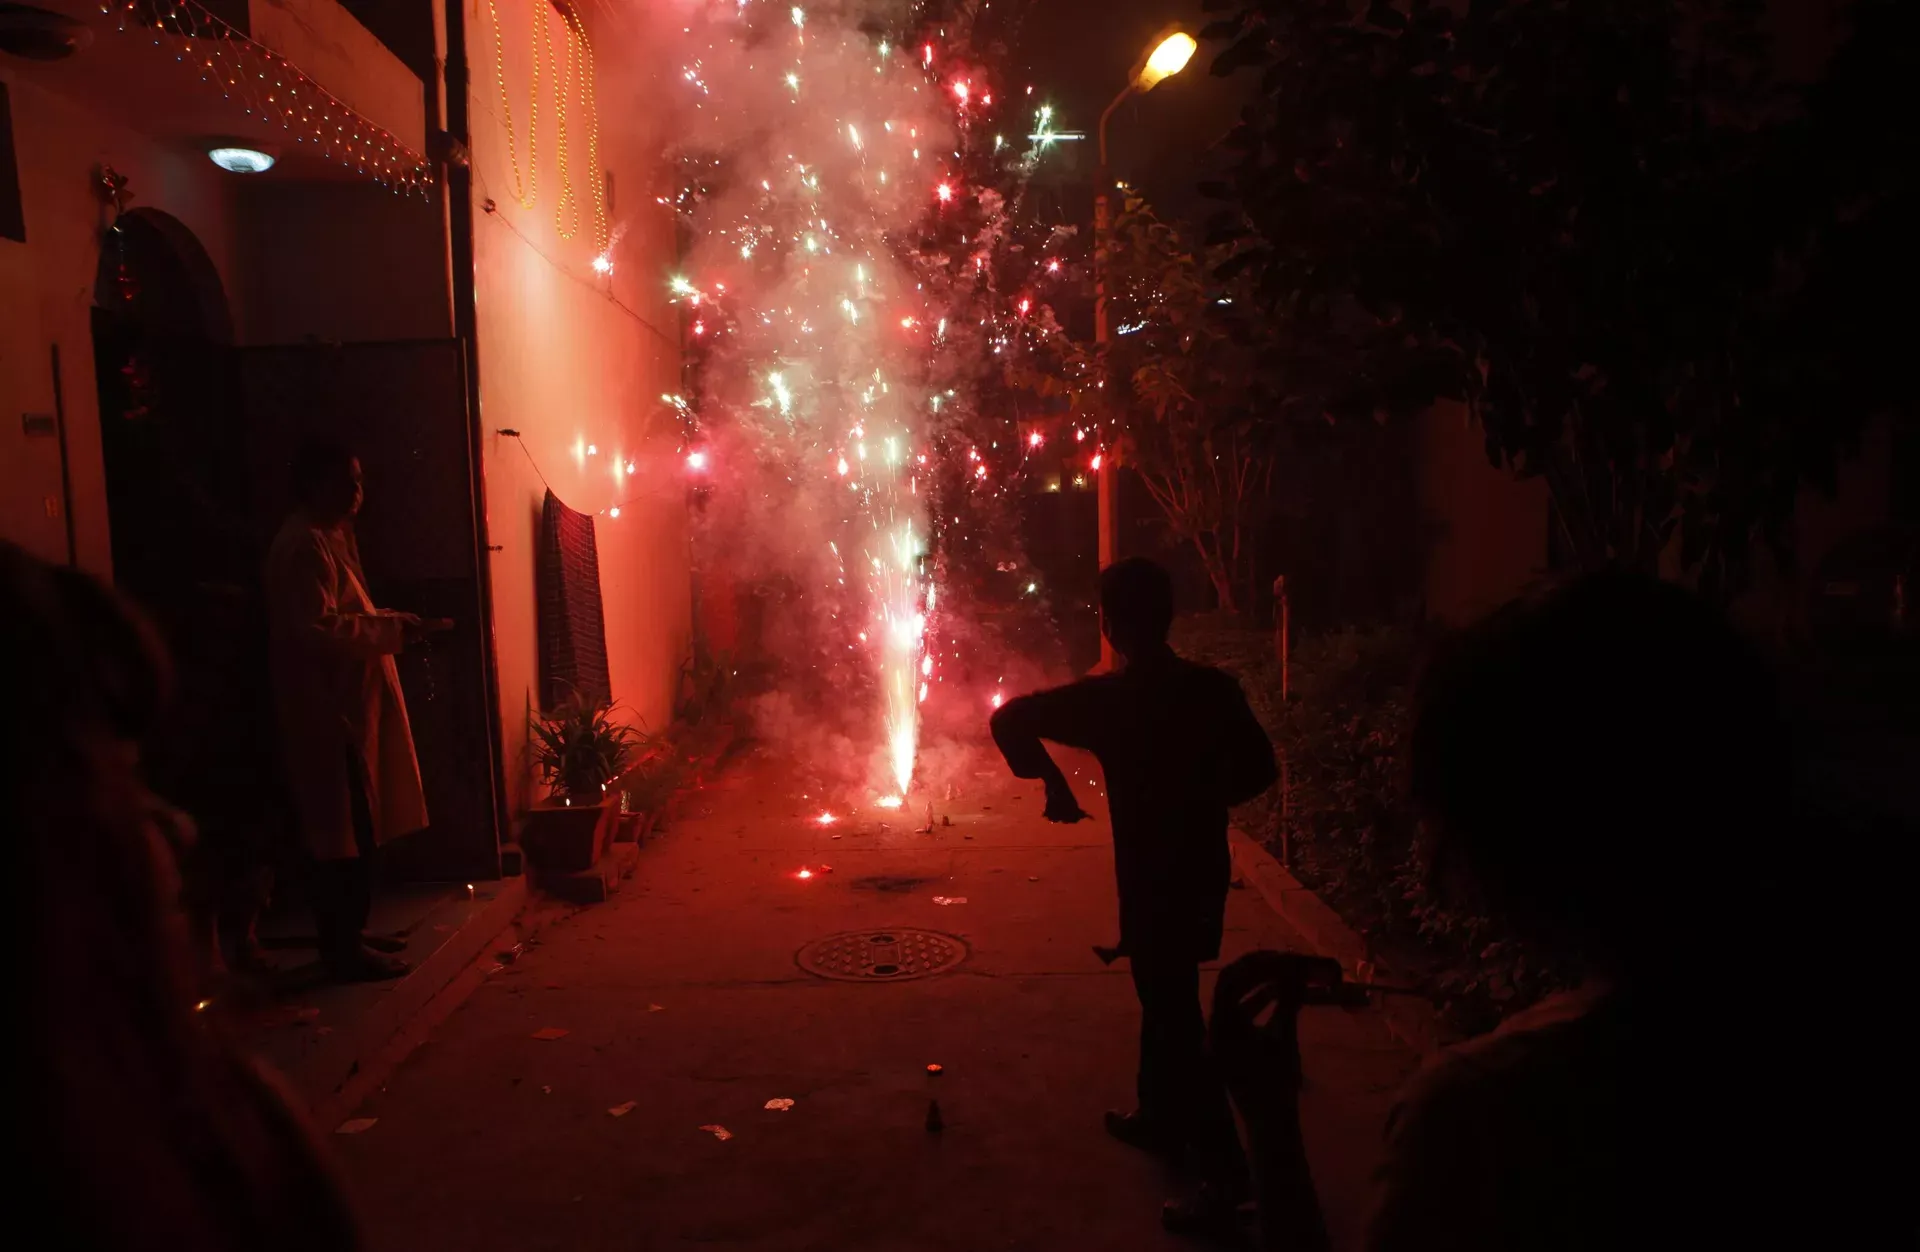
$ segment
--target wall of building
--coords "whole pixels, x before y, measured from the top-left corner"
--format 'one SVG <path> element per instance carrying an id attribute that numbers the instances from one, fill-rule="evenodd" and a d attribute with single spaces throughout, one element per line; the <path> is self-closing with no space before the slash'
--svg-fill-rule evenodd
<path id="1" fill-rule="evenodd" d="M 59 439 L 25 434 L 21 414 L 55 412 L 51 347 L 60 353 L 75 554 L 80 565 L 107 578 L 113 574 L 90 321 L 104 228 L 112 216 L 96 191 L 96 170 L 108 165 L 127 178 L 131 206 L 170 214 L 198 239 L 219 275 L 237 343 L 446 337 L 450 320 L 442 206 L 432 200 L 407 199 L 328 167 L 328 181 L 293 181 L 283 169 L 248 182 L 213 166 L 205 155 L 206 87 L 179 73 L 162 49 L 129 49 L 124 35 L 102 28 L 93 48 L 64 63 L 0 63 L 9 90 L 27 241 L 0 240 L 0 532 L 49 560 L 68 559 Z M 254 0 L 253 34 L 417 149 L 425 144 L 421 81 L 332 0 Z"/>
<path id="2" fill-rule="evenodd" d="M 655 201 L 652 183 L 663 138 L 646 130 L 646 111 L 627 106 L 625 94 L 652 77 L 633 32 L 589 26 L 601 99 L 598 145 L 602 164 L 615 175 L 610 276 L 595 273 L 594 183 L 586 146 L 594 124 L 577 105 L 569 120 L 569 167 L 580 220 L 561 212 L 553 75 L 542 70 L 538 136 L 528 135 L 535 15 L 547 16 L 558 55 L 566 56 L 565 28 L 546 0 L 465 0 L 471 87 L 481 420 L 483 424 L 497 647 L 509 798 L 516 810 L 536 799 L 527 749 L 527 719 L 538 698 L 535 562 L 539 515 L 547 486 L 570 508 L 594 515 L 614 698 L 637 724 L 658 729 L 670 720 L 679 667 L 690 647 L 691 621 L 686 482 L 678 451 L 678 426 L 660 396 L 679 389 L 678 325 L 665 301 L 674 252 L 671 217 Z M 590 23 L 612 22 L 607 8 L 582 6 Z M 505 103 L 496 64 L 505 64 Z"/>
<path id="3" fill-rule="evenodd" d="M 0 437 L 0 534 L 51 560 L 66 560 L 58 440 L 24 436 L 20 413 L 55 411 L 49 347 L 60 348 L 76 554 L 81 567 L 110 578 L 111 558 L 91 336 L 95 280 L 108 214 L 95 190 L 95 169 L 106 164 L 128 178 L 132 205 L 162 210 L 178 219 L 200 239 L 231 299 L 236 269 L 230 178 L 198 152 L 161 142 L 0 67 L 9 82 L 28 242 L 0 241 Z M 236 330 L 244 329 L 239 309 L 234 309 Z"/>
<path id="4" fill-rule="evenodd" d="M 1442 402 L 1419 419 L 1418 479 L 1421 523 L 1426 551 L 1425 606 L 1428 618 L 1451 625 L 1464 625 L 1514 596 L 1546 570 L 1549 497 L 1543 480 L 1521 480 L 1487 462 L 1483 435 L 1460 404 Z"/>
<path id="5" fill-rule="evenodd" d="M 246 343 L 285 344 L 314 339 L 345 342 L 446 338 L 452 333 L 444 212 L 439 197 L 401 196 L 365 179 L 343 179 L 324 182 L 245 181 L 235 189 L 233 252 L 238 260 L 234 297 L 245 312 Z"/>

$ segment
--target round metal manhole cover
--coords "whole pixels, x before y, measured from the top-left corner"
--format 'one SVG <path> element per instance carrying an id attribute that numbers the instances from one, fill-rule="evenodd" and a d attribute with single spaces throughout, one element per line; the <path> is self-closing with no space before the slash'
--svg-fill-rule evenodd
<path id="1" fill-rule="evenodd" d="M 880 929 L 831 935 L 808 944 L 795 955 L 800 969 L 822 978 L 858 982 L 895 982 L 925 977 L 957 967 L 969 953 L 965 943 L 954 936 L 916 929 Z"/>

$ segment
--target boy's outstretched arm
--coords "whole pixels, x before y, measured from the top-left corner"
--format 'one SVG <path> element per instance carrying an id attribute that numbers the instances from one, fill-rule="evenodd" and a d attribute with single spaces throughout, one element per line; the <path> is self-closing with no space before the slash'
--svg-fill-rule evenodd
<path id="1" fill-rule="evenodd" d="M 1064 775 L 1041 742 L 1048 739 L 1073 748 L 1092 748 L 1099 717 L 1095 692 L 1085 683 L 1075 683 L 1011 700 L 993 714 L 989 726 L 996 744 L 1016 777 L 1043 780 L 1046 788 L 1046 816 L 1050 821 L 1071 822 L 1086 818 Z"/>

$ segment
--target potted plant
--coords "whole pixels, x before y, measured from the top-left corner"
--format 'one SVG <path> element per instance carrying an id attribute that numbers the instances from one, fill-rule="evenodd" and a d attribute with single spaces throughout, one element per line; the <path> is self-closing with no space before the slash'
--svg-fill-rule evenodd
<path id="1" fill-rule="evenodd" d="M 612 704 L 585 700 L 574 696 L 550 715 L 529 719 L 535 764 L 551 795 L 546 803 L 528 813 L 520 841 L 531 864 L 542 873 L 570 873 L 591 869 L 604 851 L 617 805 L 611 802 L 610 788 L 625 770 L 641 737 L 635 730 L 612 720 Z"/>

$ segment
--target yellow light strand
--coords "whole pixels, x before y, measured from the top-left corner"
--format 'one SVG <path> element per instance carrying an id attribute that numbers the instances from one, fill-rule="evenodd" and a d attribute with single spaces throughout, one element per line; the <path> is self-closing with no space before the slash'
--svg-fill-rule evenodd
<path id="1" fill-rule="evenodd" d="M 598 138 L 597 92 L 592 51 L 585 25 L 581 20 L 578 29 L 583 51 L 583 73 L 581 77 L 581 100 L 587 112 L 589 126 L 588 153 L 595 214 L 595 246 L 597 254 L 605 254 L 610 242 L 610 236 L 606 200 L 606 176 L 599 157 Z"/>
<path id="2" fill-rule="evenodd" d="M 496 73 L 515 197 L 525 209 L 533 208 L 537 200 L 537 123 L 539 96 L 540 45 L 544 36 L 550 48 L 550 38 L 543 11 L 546 0 L 535 0 L 532 12 L 533 31 L 530 37 L 532 72 L 530 95 L 528 139 L 528 166 L 524 181 L 519 164 L 505 68 L 500 19 L 495 0 L 487 0 L 493 27 L 496 56 Z"/>
<path id="3" fill-rule="evenodd" d="M 564 15 L 566 58 L 563 69 L 556 79 L 557 100 L 556 115 L 556 154 L 560 191 L 555 216 L 556 231 L 561 239 L 571 239 L 578 231 L 580 223 L 579 201 L 570 180 L 567 121 L 576 60 L 575 50 L 578 33 L 578 18 L 569 11 Z M 571 212 L 571 225 L 567 220 Z"/>

